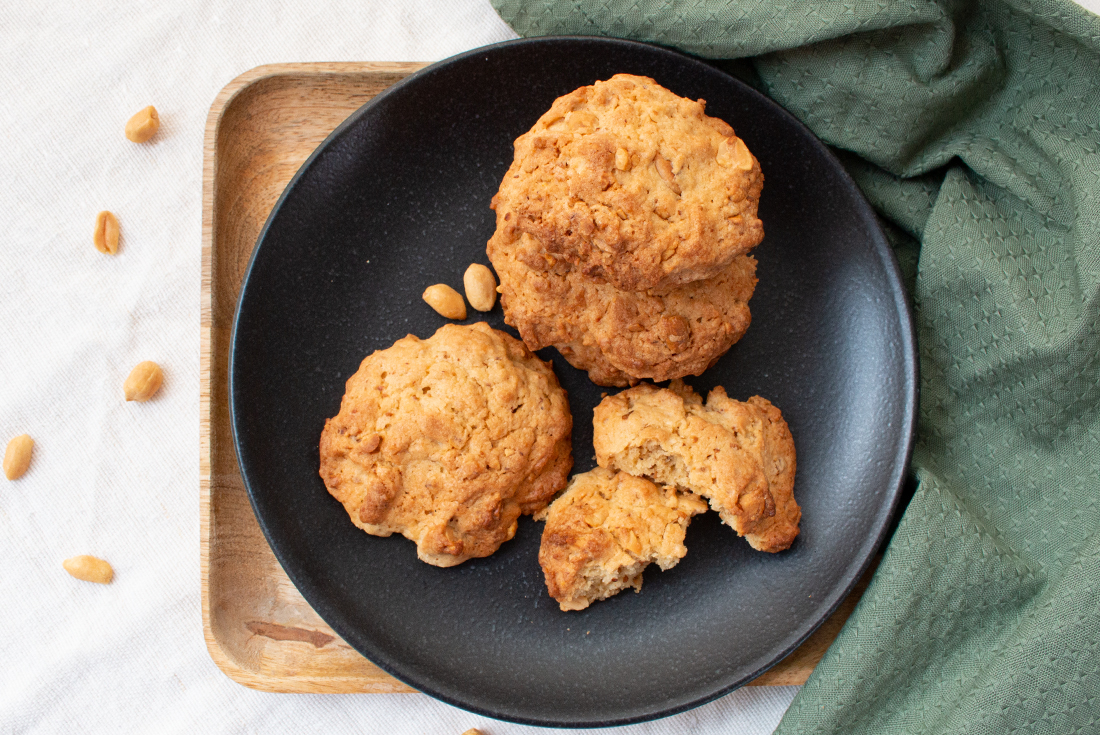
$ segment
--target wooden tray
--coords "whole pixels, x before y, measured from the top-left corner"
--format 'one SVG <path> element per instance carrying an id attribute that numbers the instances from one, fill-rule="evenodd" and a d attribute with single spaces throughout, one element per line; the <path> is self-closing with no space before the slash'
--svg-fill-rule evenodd
<path id="1" fill-rule="evenodd" d="M 227 397 L 227 370 L 232 319 L 244 271 L 261 228 L 285 186 L 315 147 L 345 118 L 378 93 L 424 65 L 419 63 L 360 62 L 269 65 L 258 67 L 234 79 L 216 97 L 208 117 L 204 142 L 200 413 L 201 454 L 200 463 L 201 572 L 204 636 L 212 659 L 232 679 L 251 688 L 275 692 L 414 692 L 369 662 L 337 636 L 308 605 L 284 573 L 265 540 L 249 504 L 233 448 Z M 843 625 L 870 576 L 870 571 L 840 609 L 801 647 L 751 684 L 784 685 L 803 683 Z"/>

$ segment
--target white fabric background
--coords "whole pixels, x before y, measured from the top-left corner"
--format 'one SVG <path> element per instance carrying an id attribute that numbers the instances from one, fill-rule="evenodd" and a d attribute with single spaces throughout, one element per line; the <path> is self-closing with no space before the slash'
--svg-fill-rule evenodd
<path id="1" fill-rule="evenodd" d="M 476 726 L 490 735 L 547 732 L 486 719 L 418 695 L 279 695 L 254 692 L 231 681 L 214 666 L 203 643 L 199 588 L 199 329 L 202 144 L 207 111 L 218 91 L 235 76 L 259 64 L 308 61 L 433 60 L 515 36 L 484 0 L 337 0 L 333 2 L 186 0 L 129 7 L 27 0 L 0 5 L 0 203 L 0 447 L 16 434 L 29 433 L 37 442 L 32 467 L 24 479 L 0 485 L 0 732 L 374 732 L 455 735 Z M 797 688 L 749 687 L 696 710 L 656 722 L 601 733 L 770 733 Z M 147 404 L 125 404 L 120 388 L 131 366 L 147 358 L 162 364 L 166 378 L 160 395 Z M 113 564 L 117 579 L 107 587 L 75 581 L 62 571 L 61 560 L 83 552 L 103 557 Z M 97 253 L 90 242 L 94 216 L 102 208 L 118 214 L 123 242 L 115 258 Z M 154 143 L 136 147 L 121 134 L 128 116 L 151 103 L 163 121 Z"/>

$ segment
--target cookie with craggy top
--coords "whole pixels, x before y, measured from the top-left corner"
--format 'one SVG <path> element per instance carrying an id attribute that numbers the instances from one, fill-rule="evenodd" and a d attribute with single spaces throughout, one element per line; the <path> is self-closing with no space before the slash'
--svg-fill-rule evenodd
<path id="1" fill-rule="evenodd" d="M 648 480 L 602 468 L 574 476 L 564 493 L 535 518 L 545 517 L 546 523 L 542 536 L 539 558 L 550 596 L 557 600 L 562 610 L 583 610 L 595 601 L 605 599 L 629 587 L 641 590 L 643 570 L 654 562 L 663 570 L 672 569 L 687 552 L 683 542 L 690 517 L 707 510 L 707 503 L 695 495 L 656 485 Z"/>
<path id="2" fill-rule="evenodd" d="M 778 408 L 757 395 L 744 402 L 730 399 L 721 386 L 710 391 L 705 406 L 700 396 L 680 381 L 673 381 L 667 390 L 644 384 L 605 398 L 593 411 L 594 445 L 598 464 L 704 496 L 722 519 L 757 550 L 777 552 L 788 548 L 798 534 L 801 511 L 793 496 L 796 462 L 792 433 Z"/>
<path id="3" fill-rule="evenodd" d="M 571 417 L 566 396 L 549 365 L 531 354 L 520 341 L 481 323 L 467 326 L 445 325 L 426 341 L 410 335 L 367 357 L 348 382 L 338 415 L 326 422 L 320 441 L 320 473 L 329 492 L 342 503 L 356 526 L 377 537 L 399 533 L 415 542 L 420 560 L 445 568 L 475 557 L 486 557 L 515 535 L 518 516 L 539 511 L 565 486 L 571 466 Z"/>
<path id="4" fill-rule="evenodd" d="M 602 280 L 589 278 L 566 260 L 547 257 L 535 239 L 506 223 L 495 232 L 486 249 L 501 281 L 501 300 L 506 322 L 516 328 L 531 351 L 554 345 L 575 368 L 588 371 L 590 380 L 603 386 L 627 386 L 644 379 L 660 381 L 703 373 L 741 337 L 752 322 L 748 303 L 757 284 L 755 259 L 748 255 L 738 256 L 717 276 L 675 287 L 664 293 L 623 291 Z"/>
<path id="5" fill-rule="evenodd" d="M 625 291 L 665 290 L 718 275 L 739 255 L 747 253 L 763 239 L 763 227 L 756 214 L 764 179 L 758 162 L 727 122 L 704 114 L 705 101 L 681 98 L 648 77 L 620 74 L 560 97 L 529 131 L 514 141 L 514 160 L 493 200 L 498 228 L 510 227 L 535 239 L 548 257 L 565 259 L 587 277 L 601 279 Z"/>

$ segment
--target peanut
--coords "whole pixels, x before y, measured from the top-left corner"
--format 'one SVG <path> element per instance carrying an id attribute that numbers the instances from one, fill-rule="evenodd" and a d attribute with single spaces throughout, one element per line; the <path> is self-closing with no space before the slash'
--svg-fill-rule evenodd
<path id="1" fill-rule="evenodd" d="M 615 168 L 618 170 L 627 171 L 630 167 L 630 153 L 625 149 L 621 147 L 616 149 L 615 162 Z"/>
<path id="2" fill-rule="evenodd" d="M 722 141 L 718 148 L 716 159 L 720 165 L 733 167 L 747 172 L 753 168 L 754 160 L 752 155 L 743 141 L 734 135 Z"/>
<path id="3" fill-rule="evenodd" d="M 461 735 L 485 735 L 482 731 L 476 728 L 470 728 Z"/>
<path id="4" fill-rule="evenodd" d="M 15 480 L 22 476 L 28 469 L 30 462 L 34 443 L 31 437 L 25 434 L 12 438 L 6 448 L 2 465 L 4 473 L 8 480 Z"/>
<path id="5" fill-rule="evenodd" d="M 597 506 L 589 508 L 585 508 L 584 522 L 591 527 L 595 528 L 600 527 L 604 524 L 607 519 L 609 512 L 606 507 Z"/>
<path id="6" fill-rule="evenodd" d="M 461 295 L 447 284 L 434 284 L 425 290 L 422 297 L 437 313 L 449 319 L 458 320 L 465 320 L 467 315 L 465 303 Z"/>
<path id="7" fill-rule="evenodd" d="M 108 585 L 113 579 L 113 569 L 109 563 L 101 559 L 88 555 L 81 555 L 64 560 L 63 567 L 72 577 L 85 581 Z"/>
<path id="8" fill-rule="evenodd" d="M 163 373 L 160 367 L 154 362 L 144 361 L 135 366 L 124 383 L 123 389 L 126 401 L 135 401 L 144 402 L 151 398 L 160 388 L 163 380 Z"/>
<path id="9" fill-rule="evenodd" d="M 93 236 L 93 242 L 95 247 L 99 252 L 112 255 L 117 253 L 119 240 L 119 224 L 115 215 L 109 211 L 102 211 L 97 214 Z"/>
<path id="10" fill-rule="evenodd" d="M 671 162 L 661 154 L 657 153 L 655 157 L 655 162 L 656 168 L 659 174 L 672 191 L 678 195 L 682 193 L 680 187 L 676 181 Z"/>
<path id="11" fill-rule="evenodd" d="M 154 106 L 148 106 L 131 117 L 125 127 L 125 135 L 131 142 L 142 143 L 147 141 L 153 137 L 159 128 L 159 116 Z"/>
<path id="12" fill-rule="evenodd" d="M 475 263 L 470 265 L 465 272 L 463 279 L 466 297 L 472 307 L 480 312 L 488 312 L 493 308 L 496 298 L 496 280 L 490 269 L 484 265 Z"/>
<path id="13" fill-rule="evenodd" d="M 682 316 L 665 316 L 660 317 L 659 330 L 664 339 L 667 348 L 674 354 L 679 354 L 687 348 L 691 338 L 691 331 L 689 322 Z"/>

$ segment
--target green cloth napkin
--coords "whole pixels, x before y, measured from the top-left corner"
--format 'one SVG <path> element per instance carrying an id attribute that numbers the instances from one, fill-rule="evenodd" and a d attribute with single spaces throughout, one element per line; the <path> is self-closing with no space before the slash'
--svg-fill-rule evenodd
<path id="1" fill-rule="evenodd" d="M 521 35 L 575 34 L 616 36 L 653 42 L 712 59 L 750 58 L 756 84 L 833 146 L 882 218 L 909 278 L 919 335 L 921 390 L 918 438 L 912 465 L 919 483 L 869 588 L 833 646 L 790 706 L 779 733 L 1100 733 L 1100 112 L 1100 19 L 1068 1 L 958 2 L 924 0 L 836 3 L 765 0 L 678 2 L 674 0 L 493 0 L 498 12 Z"/>

